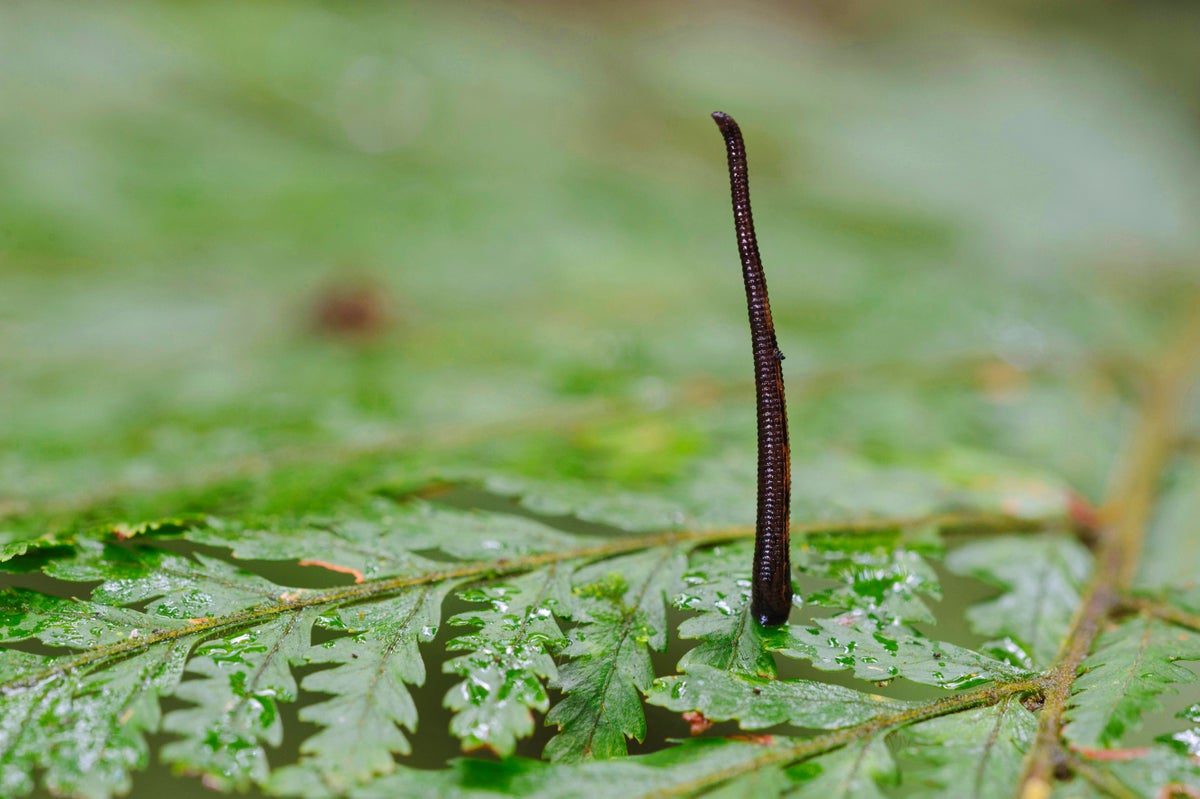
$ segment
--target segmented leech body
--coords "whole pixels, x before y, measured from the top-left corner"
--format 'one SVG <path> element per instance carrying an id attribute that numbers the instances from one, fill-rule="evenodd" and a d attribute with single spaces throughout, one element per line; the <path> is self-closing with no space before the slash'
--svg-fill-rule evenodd
<path id="1" fill-rule="evenodd" d="M 764 274 L 755 234 L 750 203 L 747 164 L 744 143 L 737 123 L 728 115 L 717 111 L 712 115 L 724 137 L 728 159 L 734 219 L 747 299 L 755 369 L 758 451 L 757 513 L 751 608 L 752 615 L 763 625 L 779 625 L 787 620 L 792 604 L 789 537 L 790 501 L 790 458 L 782 364 L 783 356 L 777 345 Z"/>

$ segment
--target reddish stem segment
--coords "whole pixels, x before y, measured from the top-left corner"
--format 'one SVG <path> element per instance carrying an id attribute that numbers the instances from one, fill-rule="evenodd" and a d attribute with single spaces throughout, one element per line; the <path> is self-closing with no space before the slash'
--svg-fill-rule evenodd
<path id="1" fill-rule="evenodd" d="M 730 116 L 717 111 L 712 115 L 725 140 L 729 169 L 734 219 L 747 299 L 755 368 L 758 450 L 757 514 L 751 609 L 753 615 L 764 626 L 780 625 L 787 620 L 792 604 L 789 538 L 790 497 L 790 457 L 782 367 L 783 355 L 777 345 L 764 273 L 755 235 L 749 196 L 748 170 L 744 145 L 739 127 Z"/>

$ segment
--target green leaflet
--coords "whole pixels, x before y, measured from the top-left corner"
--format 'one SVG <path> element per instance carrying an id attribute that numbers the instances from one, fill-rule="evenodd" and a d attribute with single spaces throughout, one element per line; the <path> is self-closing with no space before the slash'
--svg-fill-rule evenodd
<path id="1" fill-rule="evenodd" d="M 580 569 L 572 576 L 573 598 L 570 616 L 578 624 L 569 635 L 569 641 L 562 654 L 570 659 L 559 671 L 558 686 L 566 696 L 549 712 L 545 722 L 559 726 L 560 732 L 547 744 L 545 756 L 557 761 L 615 757 L 626 752 L 625 738 L 643 739 L 646 731 L 640 696 L 655 678 L 649 656 L 649 649 L 662 650 L 666 643 L 666 598 L 676 590 L 686 561 L 681 553 L 667 548 L 604 561 Z"/>
<path id="2" fill-rule="evenodd" d="M 467 611 L 450 618 L 449 625 L 477 627 L 477 631 L 462 635 L 447 643 L 448 650 L 469 652 L 446 662 L 444 670 L 466 678 L 447 693 L 445 703 L 454 713 L 450 728 L 467 751 L 486 747 L 504 756 L 511 755 L 517 740 L 533 733 L 533 711 L 545 712 L 550 704 L 544 682 L 559 679 L 553 656 L 567 643 L 555 620 L 555 613 L 564 614 L 570 605 L 569 568 L 552 566 L 519 577 L 460 592 L 460 598 L 488 605 L 487 609 Z"/>
<path id="3" fill-rule="evenodd" d="M 848 535 L 847 540 L 832 541 L 822 536 L 818 550 L 804 553 L 799 559 L 798 568 L 802 573 L 836 581 L 841 585 L 812 592 L 806 598 L 807 604 L 850 610 L 864 615 L 877 624 L 886 626 L 895 623 L 933 623 L 936 619 L 921 597 L 941 598 L 941 591 L 935 572 L 919 555 L 900 547 L 900 537 L 892 533 L 859 539 Z"/>
<path id="4" fill-rule="evenodd" d="M 73 651 L 52 658 L 10 649 L 0 650 L 0 784 L 5 795 L 21 795 L 33 789 L 32 773 L 44 769 L 43 784 L 65 794 L 102 798 L 128 789 L 132 772 L 148 765 L 148 747 L 144 736 L 159 729 L 159 696 L 171 694 L 179 683 L 188 651 L 185 623 L 132 610 L 80 600 L 62 599 L 24 590 L 11 589 L 0 594 L 0 635 L 10 642 L 34 638 L 50 646 L 104 653 L 133 652 L 110 668 L 106 657 L 76 659 Z M 164 642 L 144 651 L 124 647 L 160 635 Z"/>
<path id="5" fill-rule="evenodd" d="M 26 675 L 44 668 L 50 663 L 50 659 L 20 651 L 4 650 L 0 659 L 0 678 L 4 678 L 6 691 L 5 712 L 0 715 L 0 787 L 8 795 L 21 795 L 34 789 L 34 768 L 45 752 L 55 751 L 43 745 L 48 737 L 35 725 L 29 722 L 44 715 L 43 708 L 69 697 L 75 688 L 62 681 L 55 687 L 46 683 L 23 686 Z M 23 741 L 27 737 L 33 738 L 28 742 Z"/>
<path id="6" fill-rule="evenodd" d="M 301 709 L 300 719 L 325 728 L 302 743 L 299 763 L 272 773 L 269 787 L 287 786 L 293 779 L 293 771 L 322 782 L 331 792 L 339 793 L 396 769 L 394 755 L 411 753 L 411 746 L 400 726 L 413 733 L 417 727 L 417 710 L 407 686 L 421 686 L 425 679 L 425 666 L 417 644 L 432 641 L 438 632 L 442 600 L 453 584 L 446 581 L 433 587 L 423 585 L 375 603 L 342 607 L 318 619 L 318 624 L 350 634 L 309 648 L 304 659 L 309 663 L 336 665 L 303 678 L 302 689 L 333 696 L 328 700 Z"/>
<path id="7" fill-rule="evenodd" d="M 287 589 L 219 559 L 199 553 L 191 557 L 155 550 L 139 549 L 134 551 L 85 539 L 68 557 L 50 561 L 43 570 L 49 576 L 68 581 L 102 581 L 91 593 L 93 600 L 106 606 L 126 605 L 147 601 L 144 613 L 166 625 L 208 617 L 219 617 L 257 606 L 277 604 Z"/>
<path id="8" fill-rule="evenodd" d="M 1195 674 L 1174 662 L 1181 660 L 1200 660 L 1200 634 L 1144 617 L 1133 617 L 1099 636 L 1092 654 L 1083 662 L 1084 673 L 1074 683 L 1065 734 L 1073 744 L 1086 747 L 1098 747 L 1119 744 L 1127 732 L 1139 727 L 1144 714 L 1161 706 L 1157 698 L 1165 692 L 1173 692 L 1173 685 L 1196 682 Z"/>
<path id="9" fill-rule="evenodd" d="M 283 738 L 279 704 L 295 701 L 298 689 L 291 668 L 302 663 L 309 646 L 309 634 L 318 612 L 311 608 L 293 612 L 283 612 L 246 630 L 229 633 L 201 644 L 187 663 L 187 671 L 201 677 L 183 681 L 174 693 L 193 705 L 166 715 L 162 727 L 182 738 L 163 746 L 162 758 L 178 767 L 208 775 L 210 780 L 224 789 L 245 787 L 266 781 L 270 771 L 265 746 L 278 746 Z"/>
<path id="10" fill-rule="evenodd" d="M 736 720 L 742 729 L 757 730 L 785 723 L 812 729 L 834 729 L 864 722 L 879 714 L 899 711 L 907 707 L 906 703 L 833 685 L 804 680 L 774 680 L 741 675 L 698 664 L 692 666 L 687 674 L 658 678 L 647 694 L 647 701 L 678 712 L 699 711 L 705 718 L 715 721 Z"/>
<path id="11" fill-rule="evenodd" d="M 1021 771 L 1023 759 L 1032 742 L 1037 723 L 1035 714 L 1027 710 L 1015 696 L 994 705 L 971 710 L 904 728 L 894 733 L 890 740 L 899 770 L 905 775 L 906 784 L 918 786 L 920 795 L 932 799 L 968 796 L 978 799 L 1009 799 Z"/>
<path id="12" fill-rule="evenodd" d="M 185 623 L 133 610 L 79 600 L 62 599 L 24 590 L 11 589 L 0 594 L 0 635 L 10 642 L 34 638 L 50 646 L 103 653 L 119 651 L 148 637 L 164 636 L 163 643 L 119 660 L 119 667 L 110 668 L 105 657 L 77 660 L 73 651 L 52 658 L 10 649 L 0 649 L 0 787 L 5 795 L 21 795 L 33 789 L 31 774 L 44 768 L 44 784 L 65 794 L 103 798 L 128 789 L 132 772 L 148 765 L 148 748 L 144 736 L 159 729 L 159 696 L 171 694 L 179 683 L 188 651 Z"/>
<path id="13" fill-rule="evenodd" d="M 952 644 L 930 640 L 911 628 L 899 625 L 884 627 L 853 613 L 833 618 L 819 618 L 803 624 L 791 624 L 772 636 L 768 643 L 770 649 L 788 657 L 810 660 L 817 668 L 828 671 L 851 669 L 856 677 L 874 682 L 885 682 L 900 677 L 919 683 L 954 689 L 1020 677 L 1025 673 L 995 659 Z"/>
<path id="14" fill-rule="evenodd" d="M 17 797 L 32 790 L 34 770 L 43 770 L 42 783 L 55 793 L 97 799 L 127 792 L 134 772 L 148 766 L 150 751 L 144 735 L 157 731 L 160 723 L 159 697 L 173 693 L 182 675 L 188 648 L 183 642 L 175 641 L 124 660 L 119 668 L 100 669 L 92 672 L 68 670 L 31 684 L 12 684 L 13 677 L 51 668 L 56 661 L 9 650 L 0 654 L 0 679 L 4 679 L 4 700 L 0 723 L 0 794 Z"/>
<path id="15" fill-rule="evenodd" d="M 40 532 L 40 527 L 33 528 L 37 533 L 23 535 L 19 532 L 0 530 L 0 565 L 29 552 L 41 549 L 71 545 L 84 540 L 103 540 L 115 537 L 123 541 L 145 535 L 161 535 L 204 527 L 211 521 L 207 516 L 194 515 L 146 520 L 134 524 L 120 523 L 114 525 L 94 526 L 55 532 Z"/>
<path id="16" fill-rule="evenodd" d="M 683 576 L 684 589 L 673 598 L 674 607 L 697 613 L 680 623 L 678 634 L 682 639 L 696 639 L 700 642 L 685 653 L 678 665 L 680 671 L 690 671 L 696 667 L 710 666 L 743 674 L 770 676 L 775 674 L 774 660 L 762 645 L 763 630 L 749 614 L 750 586 L 748 565 L 753 556 L 753 542 L 748 540 L 713 547 L 694 552 L 689 559 L 689 568 Z"/>
<path id="17" fill-rule="evenodd" d="M 189 539 L 198 543 L 226 547 L 236 559 L 293 560 L 305 566 L 324 568 L 349 574 L 359 581 L 397 575 L 414 574 L 434 568 L 434 561 L 415 554 L 430 529 L 402 524 L 416 514 L 401 511 L 396 517 L 384 515 L 377 518 L 322 519 L 306 518 L 296 521 L 278 521 L 270 528 L 217 521 L 208 528 L 188 535 Z"/>
<path id="18" fill-rule="evenodd" d="M 183 623 L 168 618 L 154 617 L 138 611 L 80 600 L 58 598 L 24 589 L 10 589 L 0 593 L 0 640 L 17 641 L 33 638 L 51 646 L 78 648 L 98 647 L 127 642 L 138 637 L 157 634 L 167 630 L 180 628 Z"/>
<path id="19" fill-rule="evenodd" d="M 1081 544 L 1064 536 L 1046 536 L 1035 539 L 1007 537 L 969 543 L 951 552 L 946 561 L 947 567 L 955 573 L 977 577 L 1005 590 L 998 598 L 978 604 L 968 610 L 967 618 L 978 633 L 990 636 L 1006 636 L 1015 647 L 998 642 L 996 646 L 1016 655 L 1020 663 L 1028 668 L 1044 668 L 1051 663 L 1080 600 L 1080 591 L 1091 570 L 1091 557 Z"/>

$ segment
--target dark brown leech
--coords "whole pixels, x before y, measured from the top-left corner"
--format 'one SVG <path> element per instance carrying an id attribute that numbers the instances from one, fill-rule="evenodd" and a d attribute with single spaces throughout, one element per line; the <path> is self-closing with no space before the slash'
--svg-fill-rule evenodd
<path id="1" fill-rule="evenodd" d="M 764 274 L 755 234 L 750 203 L 746 154 L 739 127 L 730 116 L 718 111 L 712 115 L 724 137 L 727 151 L 735 226 L 747 298 L 755 369 L 758 447 L 756 539 L 754 556 L 751 612 L 761 624 L 769 626 L 782 624 L 787 620 L 792 603 L 789 537 L 790 496 L 790 458 L 783 379 L 781 365 L 783 357 L 777 345 Z"/>

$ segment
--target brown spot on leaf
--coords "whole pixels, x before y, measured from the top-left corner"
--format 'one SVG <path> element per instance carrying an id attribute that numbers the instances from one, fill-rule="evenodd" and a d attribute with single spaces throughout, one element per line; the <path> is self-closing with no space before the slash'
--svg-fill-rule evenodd
<path id="1" fill-rule="evenodd" d="M 689 711 L 682 714 L 683 721 L 688 722 L 691 735 L 695 736 L 704 732 L 713 726 L 713 722 L 698 711 Z"/>
<path id="2" fill-rule="evenodd" d="M 377 337 L 391 326 L 394 320 L 391 306 L 383 287 L 373 281 L 359 278 L 327 286 L 319 291 L 312 303 L 310 314 L 311 326 L 316 333 L 329 337 L 359 341 Z"/>
<path id="3" fill-rule="evenodd" d="M 365 577 L 361 571 L 352 567 L 345 566 L 315 559 L 306 559 L 298 562 L 298 566 L 317 566 L 334 572 L 348 574 L 353 576 L 356 584 L 364 582 Z"/>

